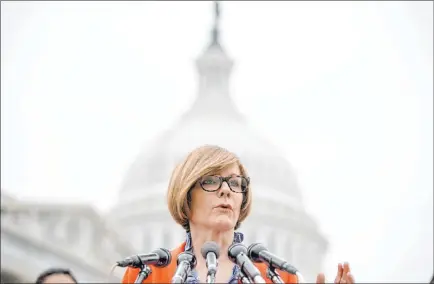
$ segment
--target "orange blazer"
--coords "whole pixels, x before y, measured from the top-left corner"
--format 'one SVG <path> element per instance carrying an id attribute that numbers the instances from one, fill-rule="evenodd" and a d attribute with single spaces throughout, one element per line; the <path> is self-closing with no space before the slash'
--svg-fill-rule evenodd
<path id="1" fill-rule="evenodd" d="M 158 268 L 151 265 L 152 273 L 141 283 L 171 283 L 171 280 L 175 273 L 177 268 L 177 256 L 185 250 L 185 241 L 182 245 L 172 251 L 171 250 L 172 259 L 171 263 L 167 266 L 163 268 Z M 140 269 L 136 268 L 132 268 L 128 267 L 126 271 L 122 280 L 122 283 L 134 283 L 139 273 Z M 284 283 L 298 283 L 297 276 L 284 272 L 277 270 L 280 276 Z M 265 279 L 266 283 L 272 283 L 272 281 L 266 277 L 267 265 L 263 263 L 254 263 L 256 267 L 260 270 L 262 277 Z"/>

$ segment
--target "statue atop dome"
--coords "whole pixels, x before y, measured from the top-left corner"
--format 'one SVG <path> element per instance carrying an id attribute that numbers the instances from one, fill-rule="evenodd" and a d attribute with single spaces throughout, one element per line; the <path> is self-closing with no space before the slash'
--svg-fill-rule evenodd
<path id="1" fill-rule="evenodd" d="M 220 14 L 220 1 L 214 1 L 214 23 L 212 33 L 212 45 L 220 45 L 219 40 L 219 32 Z"/>

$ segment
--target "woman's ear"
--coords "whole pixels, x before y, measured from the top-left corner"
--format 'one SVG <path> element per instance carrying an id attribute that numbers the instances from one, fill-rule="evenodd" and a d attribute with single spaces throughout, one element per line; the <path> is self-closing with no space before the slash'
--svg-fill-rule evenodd
<path id="1" fill-rule="evenodd" d="M 191 190 L 193 189 L 190 189 L 187 194 L 187 204 L 189 209 L 191 210 L 191 200 L 192 202 L 191 195 Z"/>

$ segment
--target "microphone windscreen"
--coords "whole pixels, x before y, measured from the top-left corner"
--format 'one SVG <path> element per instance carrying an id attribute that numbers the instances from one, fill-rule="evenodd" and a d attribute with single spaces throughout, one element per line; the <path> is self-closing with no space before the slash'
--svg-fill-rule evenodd
<path id="1" fill-rule="evenodd" d="M 267 251 L 267 249 L 263 244 L 259 243 L 252 243 L 248 248 L 248 253 L 247 251 L 248 257 L 257 262 L 260 262 L 258 258 L 259 258 L 259 253 L 262 251 Z"/>
<path id="2" fill-rule="evenodd" d="M 188 251 L 185 251 L 178 255 L 177 261 L 177 265 L 181 264 L 180 263 L 185 261 L 189 263 L 191 267 L 191 269 L 195 268 L 197 264 L 197 262 L 196 258 L 193 253 L 192 253 Z"/>
<path id="3" fill-rule="evenodd" d="M 172 256 L 171 257 L 171 253 L 169 250 L 162 248 L 160 248 L 156 250 L 152 253 L 156 253 L 159 257 L 159 261 L 155 264 L 157 268 L 158 267 L 164 267 L 168 266 L 171 262 Z"/>
<path id="4" fill-rule="evenodd" d="M 245 245 L 241 243 L 233 243 L 228 249 L 228 256 L 231 261 L 236 262 L 236 258 L 237 258 L 239 254 L 245 254 L 247 257 L 247 249 Z"/>
<path id="5" fill-rule="evenodd" d="M 208 242 L 207 242 L 202 246 L 201 251 L 202 256 L 206 259 L 207 255 L 207 254 L 211 252 L 215 254 L 217 259 L 219 258 L 219 255 L 220 249 L 217 243 L 210 241 Z"/>

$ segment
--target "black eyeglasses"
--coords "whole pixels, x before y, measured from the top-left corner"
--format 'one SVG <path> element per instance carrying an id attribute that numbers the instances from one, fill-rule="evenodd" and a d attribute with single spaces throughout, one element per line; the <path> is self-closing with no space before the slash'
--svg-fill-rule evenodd
<path id="1" fill-rule="evenodd" d="M 203 190 L 210 192 L 214 192 L 220 189 L 224 181 L 227 183 L 231 191 L 238 193 L 243 193 L 247 191 L 250 179 L 242 176 L 234 176 L 224 177 L 212 175 L 204 176 L 198 181 Z"/>

